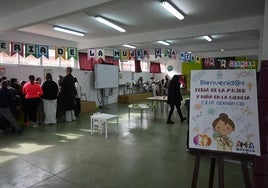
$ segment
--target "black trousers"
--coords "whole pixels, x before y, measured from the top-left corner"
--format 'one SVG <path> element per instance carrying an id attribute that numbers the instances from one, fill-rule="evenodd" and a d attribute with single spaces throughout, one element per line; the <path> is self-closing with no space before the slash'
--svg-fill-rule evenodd
<path id="1" fill-rule="evenodd" d="M 74 109 L 75 113 L 75 115 L 77 118 L 80 114 L 81 110 L 81 99 L 79 98 L 75 98 L 76 105 L 75 106 L 75 111 Z"/>
<path id="2" fill-rule="evenodd" d="M 35 122 L 36 122 L 37 118 L 37 110 L 38 106 L 40 103 L 40 98 L 28 98 L 30 99 L 25 99 L 27 111 L 27 115 L 28 115 L 30 121 Z"/>
<path id="3" fill-rule="evenodd" d="M 170 121 L 175 108 L 176 107 L 178 113 L 182 121 L 183 117 L 184 118 L 182 114 L 181 109 L 180 107 L 181 103 L 178 103 L 174 104 L 170 104 L 170 110 L 168 116 L 168 121 Z"/>

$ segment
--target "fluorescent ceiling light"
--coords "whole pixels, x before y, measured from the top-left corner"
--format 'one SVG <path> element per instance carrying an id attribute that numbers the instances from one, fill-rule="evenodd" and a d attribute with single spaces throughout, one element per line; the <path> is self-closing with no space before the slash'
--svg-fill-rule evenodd
<path id="1" fill-rule="evenodd" d="M 135 46 L 126 44 L 127 45 L 122 45 L 125 47 L 132 48 L 133 49 L 137 48 Z"/>
<path id="2" fill-rule="evenodd" d="M 212 37 L 208 36 L 203 36 L 203 38 L 207 40 L 209 42 L 213 41 L 212 40 Z"/>
<path id="3" fill-rule="evenodd" d="M 163 7 L 171 13 L 180 20 L 184 19 L 184 16 L 175 8 L 168 2 L 166 1 L 164 1 L 160 3 Z"/>
<path id="4" fill-rule="evenodd" d="M 75 35 L 80 36 L 84 36 L 85 33 L 78 31 L 63 27 L 59 26 L 55 26 L 57 25 L 53 26 L 53 29 L 61 32 L 65 32 L 66 33 Z"/>
<path id="5" fill-rule="evenodd" d="M 121 32 L 126 32 L 126 30 L 118 26 L 103 18 L 99 16 L 96 16 L 95 19 L 100 22 L 108 26 L 112 27 L 112 28 L 117 30 Z"/>
<path id="6" fill-rule="evenodd" d="M 157 42 L 167 46 L 171 45 L 167 42 L 165 41 L 164 41 L 157 41 Z"/>

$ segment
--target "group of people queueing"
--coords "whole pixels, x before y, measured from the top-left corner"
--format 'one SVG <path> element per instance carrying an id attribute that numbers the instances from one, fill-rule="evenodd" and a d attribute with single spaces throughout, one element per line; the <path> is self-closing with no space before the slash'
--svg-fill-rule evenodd
<path id="1" fill-rule="evenodd" d="M 57 119 L 61 118 L 60 113 L 64 117 L 66 122 L 70 122 L 76 120 L 80 113 L 80 108 L 81 88 L 76 78 L 72 74 L 72 67 L 67 67 L 65 71 L 66 75 L 56 82 L 53 79 L 51 73 L 46 73 L 44 82 L 42 83 L 40 78 L 37 78 L 33 75 L 29 75 L 29 81 L 23 81 L 19 84 L 16 78 L 9 80 L 5 77 L 1 77 L 0 96 L 0 130 L 5 133 L 11 133 L 21 134 L 23 125 L 29 125 L 33 127 L 37 127 L 41 124 L 48 125 L 52 125 L 57 123 Z"/>

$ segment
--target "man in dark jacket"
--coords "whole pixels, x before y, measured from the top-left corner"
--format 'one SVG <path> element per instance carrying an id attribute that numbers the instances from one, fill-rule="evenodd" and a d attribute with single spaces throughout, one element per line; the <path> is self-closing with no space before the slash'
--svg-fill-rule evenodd
<path id="1" fill-rule="evenodd" d="M 183 116 L 180 108 L 181 102 L 183 99 L 180 90 L 179 76 L 178 75 L 174 75 L 170 83 L 169 82 L 168 93 L 168 97 L 167 101 L 170 106 L 170 110 L 168 115 L 167 124 L 174 124 L 174 123 L 171 119 L 174 109 L 175 105 L 177 110 L 177 111 L 180 117 L 182 123 L 185 120 L 187 119 L 184 117 Z"/>
<path id="2" fill-rule="evenodd" d="M 21 133 L 22 131 L 17 124 L 17 123 L 14 117 L 11 112 L 11 110 L 10 108 L 13 102 L 13 98 L 11 93 L 9 89 L 8 88 L 9 85 L 7 80 L 3 80 L 1 83 L 0 96 L 0 116 L 6 119 L 14 130 L 15 130 L 16 133 Z"/>
<path id="3" fill-rule="evenodd" d="M 72 69 L 71 67 L 67 67 L 65 71 L 66 71 L 66 75 L 63 79 L 60 84 L 61 88 L 61 92 L 63 105 L 63 109 L 65 113 L 65 121 L 70 122 L 76 120 L 75 113 L 74 114 L 75 104 L 75 97 L 77 93 L 75 86 L 75 80 L 72 74 Z"/>
<path id="4" fill-rule="evenodd" d="M 46 74 L 46 79 L 42 85 L 43 94 L 42 98 L 44 111 L 45 117 L 44 123 L 45 125 L 54 124 L 56 123 L 56 119 L 57 103 L 58 91 L 59 91 L 57 83 L 54 80 L 53 82 L 52 75 L 49 73 Z"/>

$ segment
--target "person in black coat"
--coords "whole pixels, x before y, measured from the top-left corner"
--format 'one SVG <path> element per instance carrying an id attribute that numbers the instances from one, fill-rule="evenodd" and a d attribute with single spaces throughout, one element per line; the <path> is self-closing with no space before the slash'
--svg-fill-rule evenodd
<path id="1" fill-rule="evenodd" d="M 177 110 L 177 111 L 180 117 L 182 123 L 185 120 L 187 119 L 184 117 L 183 116 L 180 108 L 181 102 L 183 99 L 180 90 L 179 75 L 174 75 L 170 83 L 169 84 L 168 91 L 168 95 L 167 102 L 170 106 L 170 110 L 168 114 L 167 124 L 174 124 L 174 123 L 171 119 L 172 115 L 174 111 L 175 105 Z"/>
<path id="2" fill-rule="evenodd" d="M 44 113 L 45 117 L 44 122 L 45 125 L 54 124 L 56 123 L 56 117 L 57 103 L 58 91 L 59 91 L 57 83 L 54 80 L 53 82 L 52 75 L 49 73 L 46 74 L 46 79 L 41 86 L 43 90 L 43 94 L 42 98 L 43 104 Z"/>
<path id="3" fill-rule="evenodd" d="M 13 98 L 12 94 L 8 88 L 9 84 L 7 80 L 3 80 L 1 83 L 0 94 L 0 117 L 3 118 L 8 121 L 8 122 L 13 129 L 14 129 L 15 133 L 19 133 L 18 134 L 22 132 L 22 129 L 18 126 L 16 121 L 12 113 L 10 108 L 13 102 Z M 1 119 L 1 123 L 3 123 L 3 119 Z M 5 129 L 4 131 L 6 131 Z"/>
<path id="4" fill-rule="evenodd" d="M 63 105 L 62 107 L 65 113 L 65 121 L 69 122 L 72 121 L 76 120 L 75 113 L 74 114 L 75 104 L 75 97 L 77 93 L 75 86 L 75 80 L 72 74 L 72 69 L 71 67 L 67 67 L 65 71 L 66 71 L 66 75 L 62 80 L 60 83 L 61 90 L 62 104 Z"/>

